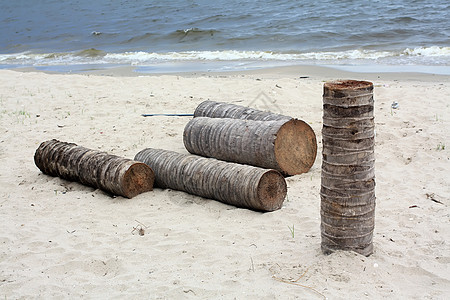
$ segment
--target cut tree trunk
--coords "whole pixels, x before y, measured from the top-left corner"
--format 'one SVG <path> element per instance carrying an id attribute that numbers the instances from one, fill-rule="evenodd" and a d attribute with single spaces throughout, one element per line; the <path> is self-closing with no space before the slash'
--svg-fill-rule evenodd
<path id="1" fill-rule="evenodd" d="M 293 118 L 291 117 L 282 115 L 269 112 L 262 111 L 238 105 L 221 102 L 217 102 L 208 100 L 199 104 L 196 109 L 194 113 L 194 117 L 226 118 L 239 119 L 251 120 L 264 121 L 272 121 L 289 120 Z"/>
<path id="2" fill-rule="evenodd" d="M 373 238 L 375 207 L 374 135 L 373 98 L 373 86 L 371 82 L 348 80 L 328 82 L 324 84 L 323 104 L 323 155 L 321 185 L 321 221 L 322 251 L 327 254 L 337 250 L 349 250 L 368 256 L 373 252 Z"/>
<path id="3" fill-rule="evenodd" d="M 35 153 L 34 160 L 37 167 L 44 173 L 48 175 L 55 176 L 72 181 L 77 181 L 83 184 L 98 188 L 113 194 L 131 198 L 141 193 L 152 190 L 154 181 L 154 172 L 150 167 L 143 163 L 124 158 L 98 151 L 82 147 L 72 143 L 62 142 L 54 139 L 41 143 Z"/>
<path id="4" fill-rule="evenodd" d="M 148 164 L 155 171 L 155 186 L 162 188 L 169 188 L 212 199 L 236 206 L 262 211 L 273 211 L 281 208 L 287 192 L 286 182 L 280 172 L 240 164 L 225 162 L 210 158 L 206 158 L 194 155 L 182 154 L 165 150 L 148 148 L 141 151 L 135 156 L 135 160 Z"/>
<path id="5" fill-rule="evenodd" d="M 184 130 L 183 140 L 186 148 L 190 153 L 232 162 L 242 163 L 269 169 L 275 169 L 286 175 L 293 175 L 307 172 L 312 166 L 315 160 L 317 152 L 317 146 L 315 134 L 309 125 L 302 121 L 290 118 L 277 121 L 262 121 L 198 117 L 189 121 Z"/>

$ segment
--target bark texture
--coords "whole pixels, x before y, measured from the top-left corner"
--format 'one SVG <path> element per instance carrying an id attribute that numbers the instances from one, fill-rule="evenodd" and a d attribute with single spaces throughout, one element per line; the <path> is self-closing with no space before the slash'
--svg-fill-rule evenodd
<path id="1" fill-rule="evenodd" d="M 220 102 L 211 101 L 207 100 L 198 105 L 194 113 L 194 117 L 226 118 L 239 119 L 249 120 L 266 121 L 278 121 L 283 120 L 287 121 L 293 118 L 291 117 L 282 115 L 269 112 L 262 111 L 238 105 Z"/>
<path id="2" fill-rule="evenodd" d="M 55 176 L 72 181 L 77 181 L 83 184 L 98 188 L 113 194 L 131 198 L 141 193 L 152 190 L 154 181 L 154 172 L 150 167 L 143 163 L 124 158 L 98 151 L 82 147 L 72 143 L 62 142 L 54 139 L 41 143 L 35 153 L 34 160 L 37 167 L 44 173 L 48 175 Z"/>
<path id="3" fill-rule="evenodd" d="M 324 84 L 323 105 L 323 157 L 321 183 L 321 223 L 322 249 L 324 253 L 330 253 L 336 250 L 352 250 L 368 257 L 373 251 L 373 238 L 375 207 L 374 135 L 373 96 L 373 86 L 371 82 L 349 80 L 329 82 Z"/>
<path id="4" fill-rule="evenodd" d="M 222 119 L 216 118 L 197 117 L 189 121 L 184 130 L 183 140 L 186 148 L 190 153 L 232 162 L 242 163 L 269 169 L 275 169 L 286 175 L 300 174 L 308 171 L 312 166 L 315 160 L 317 152 L 317 146 L 315 134 L 309 125 L 302 121 L 290 118 L 286 118 L 276 121 L 265 121 L 243 120 L 226 118 Z"/>
<path id="5" fill-rule="evenodd" d="M 287 192 L 286 182 L 280 172 L 240 164 L 225 162 L 210 158 L 206 158 L 194 155 L 182 154 L 166 150 L 146 148 L 135 155 L 135 160 L 148 164 L 155 172 L 155 186 L 163 188 L 169 188 L 212 199 L 236 206 L 262 211 L 273 211 L 281 208 Z"/>

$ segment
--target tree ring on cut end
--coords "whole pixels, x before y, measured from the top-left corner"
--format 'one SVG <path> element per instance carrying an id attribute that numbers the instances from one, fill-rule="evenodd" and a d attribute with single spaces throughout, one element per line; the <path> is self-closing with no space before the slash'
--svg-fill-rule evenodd
<path id="1" fill-rule="evenodd" d="M 286 182 L 284 178 L 278 171 L 274 170 L 269 170 L 260 177 L 259 182 L 257 188 L 257 199 L 261 207 L 259 209 L 266 211 L 273 211 L 281 208 L 287 193 L 287 186 Z"/>
<path id="2" fill-rule="evenodd" d="M 336 80 L 334 81 L 330 81 L 325 83 L 324 85 L 325 89 L 336 90 L 363 90 L 367 89 L 372 90 L 373 88 L 373 83 L 368 81 L 348 80 Z"/>
<path id="3" fill-rule="evenodd" d="M 282 173 L 289 175 L 301 174 L 306 172 L 313 166 L 317 153 L 317 143 L 315 133 L 309 125 L 303 121 L 295 119 L 291 119 L 282 125 L 278 131 L 274 146 L 275 158 Z"/>
<path id="4" fill-rule="evenodd" d="M 153 189 L 154 179 L 154 173 L 152 169 L 147 165 L 143 163 L 139 162 L 134 162 L 128 169 L 125 173 L 123 177 L 123 196 L 128 198 L 132 198 L 135 196 L 144 192 L 150 191 Z"/>

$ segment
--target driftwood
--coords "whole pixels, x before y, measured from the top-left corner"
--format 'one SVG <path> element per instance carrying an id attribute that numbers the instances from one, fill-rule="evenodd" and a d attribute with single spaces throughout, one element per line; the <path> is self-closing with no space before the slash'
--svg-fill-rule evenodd
<path id="1" fill-rule="evenodd" d="M 293 175 L 307 172 L 312 166 L 315 160 L 317 152 L 316 137 L 310 126 L 303 121 L 290 118 L 281 118 L 277 121 L 265 121 L 243 120 L 226 118 L 222 119 L 216 118 L 197 117 L 189 121 L 185 128 L 183 137 L 185 146 L 190 153 L 208 157 L 212 157 L 222 160 L 252 165 L 264 168 L 277 170 L 286 175 Z"/>
<path id="2" fill-rule="evenodd" d="M 324 84 L 323 104 L 323 157 L 321 183 L 321 223 L 322 249 L 324 253 L 330 253 L 336 250 L 351 250 L 367 256 L 373 252 L 373 237 L 375 206 L 374 135 L 373 98 L 373 84 L 369 82 L 348 80 L 342 81 L 328 82 Z"/>
<path id="3" fill-rule="evenodd" d="M 48 175 L 55 176 L 72 181 L 77 181 L 83 184 L 104 190 L 112 194 L 131 198 L 141 193 L 152 190 L 154 179 L 154 173 L 152 169 L 145 164 L 139 162 L 98 151 L 82 147 L 72 143 L 61 142 L 54 139 L 41 143 L 35 153 L 34 160 L 37 167 L 44 173 Z"/>
<path id="4" fill-rule="evenodd" d="M 165 150 L 147 148 L 136 154 L 135 160 L 148 164 L 155 171 L 155 186 L 162 188 L 169 188 L 212 199 L 240 207 L 263 211 L 273 211 L 281 208 L 287 192 L 286 182 L 280 172 L 240 164 L 225 162 L 210 158 L 206 158 L 194 155 L 182 154 Z"/>
<path id="5" fill-rule="evenodd" d="M 262 111 L 238 105 L 226 103 L 207 100 L 199 104 L 196 109 L 194 113 L 194 117 L 226 118 L 239 119 L 249 120 L 264 121 L 278 121 L 283 120 L 287 121 L 292 119 L 292 117 L 282 115 L 269 112 Z"/>

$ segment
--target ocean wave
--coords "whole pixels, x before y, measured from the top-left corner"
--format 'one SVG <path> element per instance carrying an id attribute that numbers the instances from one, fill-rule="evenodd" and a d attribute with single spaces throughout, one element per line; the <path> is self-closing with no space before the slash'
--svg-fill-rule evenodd
<path id="1" fill-rule="evenodd" d="M 154 36 L 154 34 L 152 33 L 143 33 L 145 34 L 138 35 L 130 38 L 126 40 L 121 42 L 121 44 L 132 44 L 137 42 L 146 41 L 150 41 Z"/>
<path id="2" fill-rule="evenodd" d="M 181 61 L 236 61 L 240 60 L 261 61 L 286 61 L 301 62 L 306 61 L 330 63 L 349 62 L 361 60 L 368 61 L 390 60 L 394 63 L 406 64 L 410 63 L 439 64 L 450 65 L 450 47 L 444 47 L 432 46 L 430 47 L 424 47 L 408 48 L 398 51 L 382 51 L 358 49 L 343 51 L 308 52 L 304 53 L 296 52 L 250 51 L 227 50 L 221 51 L 199 51 L 169 52 L 161 53 L 136 51 L 138 52 L 107 53 L 101 50 L 93 49 L 88 49 L 80 51 L 67 53 L 54 53 L 40 54 L 32 53 L 0 54 L 0 64 L 28 64 L 34 65 L 71 64 L 121 64 L 142 65 L 160 62 Z"/>
<path id="3" fill-rule="evenodd" d="M 358 50 L 353 50 L 334 52 L 318 52 L 296 53 L 289 53 L 265 51 L 239 51 L 235 50 L 217 51 L 197 51 L 175 52 L 160 53 L 138 52 L 129 52 L 113 54 L 107 54 L 105 58 L 117 60 L 147 61 L 158 60 L 240 60 L 244 59 L 253 60 L 329 60 L 352 59 L 376 59 L 401 56 L 428 56 L 432 57 L 441 56 L 450 56 L 450 47 L 440 47 L 435 46 L 431 47 L 423 47 L 411 49 L 408 48 L 402 51 L 388 51 Z"/>
<path id="4" fill-rule="evenodd" d="M 198 38 L 214 36 L 215 34 L 219 33 L 219 31 L 212 29 L 202 29 L 194 27 L 190 28 L 182 29 L 177 30 L 171 34 L 170 33 L 169 38 L 173 37 L 179 39 L 191 38 L 198 39 Z"/>
<path id="5" fill-rule="evenodd" d="M 197 51 L 175 52 L 159 53 L 139 52 L 109 53 L 104 58 L 115 61 L 129 61 L 135 64 L 156 61 L 193 61 L 197 60 L 204 61 L 223 61 L 246 60 L 264 60 L 287 61 L 328 61 L 351 60 L 375 60 L 400 57 L 404 59 L 407 57 L 443 57 L 450 61 L 450 47 L 440 47 L 435 46 L 431 47 L 422 47 L 410 49 L 408 48 L 401 51 L 384 51 L 364 50 L 358 49 L 354 50 L 331 52 L 309 52 L 305 53 L 261 51 L 239 51 L 235 50 L 217 51 Z"/>
<path id="6" fill-rule="evenodd" d="M 75 56 L 86 57 L 93 57 L 91 58 L 99 57 L 103 57 L 107 55 L 108 54 L 104 51 L 95 49 L 96 48 L 90 48 L 92 49 L 88 49 L 77 52 L 74 54 Z"/>
<path id="7" fill-rule="evenodd" d="M 416 56 L 427 56 L 431 57 L 444 56 L 450 56 L 450 47 L 443 47 L 433 46 L 431 47 L 419 47 L 412 49 L 406 48 L 402 53 L 403 55 Z"/>
<path id="8" fill-rule="evenodd" d="M 166 44 L 190 41 L 196 41 L 204 39 L 208 39 L 218 34 L 219 31 L 212 29 L 203 29 L 195 27 L 186 28 L 175 30 L 168 33 L 160 33 L 150 32 L 139 34 L 123 40 L 118 42 L 122 45 L 127 45 L 131 47 L 138 45 L 142 48 L 146 45 L 160 44 Z"/>

